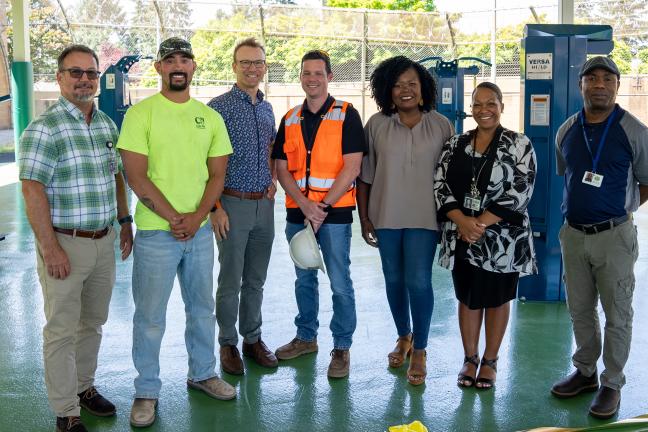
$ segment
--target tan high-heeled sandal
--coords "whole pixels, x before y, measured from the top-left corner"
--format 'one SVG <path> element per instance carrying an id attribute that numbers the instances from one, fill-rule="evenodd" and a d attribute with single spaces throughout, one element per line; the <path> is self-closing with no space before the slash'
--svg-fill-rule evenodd
<path id="1" fill-rule="evenodd" d="M 393 351 L 388 354 L 389 367 L 396 368 L 401 367 L 404 363 L 406 358 L 411 354 L 412 346 L 412 333 L 398 338 L 396 342 L 396 346 Z"/>
<path id="2" fill-rule="evenodd" d="M 425 381 L 427 373 L 426 366 L 426 351 L 423 349 L 412 349 L 409 367 L 407 373 L 407 378 L 409 383 L 415 386 L 422 385 Z"/>

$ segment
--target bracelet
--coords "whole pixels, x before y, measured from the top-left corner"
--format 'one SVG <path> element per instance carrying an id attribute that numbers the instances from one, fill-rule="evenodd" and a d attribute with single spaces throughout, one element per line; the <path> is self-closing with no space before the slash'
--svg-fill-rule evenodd
<path id="1" fill-rule="evenodd" d="M 218 209 L 222 209 L 222 206 L 219 198 L 218 200 L 216 200 L 215 204 L 210 211 L 212 213 L 213 213 Z"/>
<path id="2" fill-rule="evenodd" d="M 328 213 L 332 208 L 332 204 L 329 204 L 325 202 L 323 200 L 320 202 L 326 206 L 323 209 L 324 212 Z"/>
<path id="3" fill-rule="evenodd" d="M 130 215 L 128 215 L 124 217 L 118 219 L 118 223 L 121 225 L 125 224 L 126 223 L 132 223 L 133 221 L 133 217 Z"/>

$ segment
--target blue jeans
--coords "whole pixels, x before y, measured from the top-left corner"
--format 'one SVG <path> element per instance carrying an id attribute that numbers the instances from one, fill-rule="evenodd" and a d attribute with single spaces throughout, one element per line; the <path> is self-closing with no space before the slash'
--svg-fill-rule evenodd
<path id="1" fill-rule="evenodd" d="M 159 360 L 160 346 L 165 329 L 167 305 L 177 273 L 185 307 L 186 321 L 185 342 L 189 358 L 188 378 L 198 382 L 215 376 L 215 307 L 213 293 L 213 265 L 214 261 L 213 232 L 209 223 L 198 230 L 194 238 L 185 242 L 178 241 L 166 230 L 138 230 L 135 238 L 132 286 L 135 309 L 133 321 L 133 341 L 132 356 L 138 375 L 134 381 L 136 398 L 158 399 L 161 386 Z"/>
<path id="2" fill-rule="evenodd" d="M 350 274 L 350 258 L 351 224 L 323 224 L 316 234 L 332 289 L 333 316 L 330 323 L 330 329 L 333 336 L 335 349 L 349 349 L 352 343 L 352 336 L 356 327 L 356 316 L 354 292 Z M 305 270 L 295 267 L 297 278 L 295 282 L 295 292 L 298 309 L 298 313 L 294 321 L 297 328 L 297 338 L 306 341 L 311 341 L 316 338 L 319 325 L 318 317 L 319 305 L 318 277 L 317 270 Z M 304 229 L 304 225 L 287 222 L 285 233 L 289 242 L 296 233 Z"/>
<path id="3" fill-rule="evenodd" d="M 432 268 L 439 235 L 437 231 L 425 229 L 407 229 L 377 229 L 378 244 L 386 287 L 387 298 L 399 337 L 413 333 L 413 345 L 415 349 L 426 349 L 434 301 L 431 277 Z M 410 311 L 411 315 L 412 326 L 410 326 Z"/>

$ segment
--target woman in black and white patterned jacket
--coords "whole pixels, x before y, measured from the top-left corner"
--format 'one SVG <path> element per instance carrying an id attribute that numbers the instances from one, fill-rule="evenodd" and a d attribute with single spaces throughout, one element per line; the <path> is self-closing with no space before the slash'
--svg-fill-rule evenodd
<path id="1" fill-rule="evenodd" d="M 476 129 L 453 137 L 444 145 L 436 171 L 434 189 L 442 235 L 439 263 L 452 271 L 455 292 L 459 303 L 458 316 L 465 356 L 457 384 L 462 387 L 492 388 L 495 381 L 498 353 L 509 320 L 510 300 L 515 298 L 519 277 L 537 272 L 535 257 L 527 207 L 532 195 L 536 171 L 536 158 L 531 142 L 525 135 L 503 128 L 499 121 L 504 108 L 501 90 L 494 83 L 484 82 L 475 87 L 472 97 L 472 113 L 477 125 Z M 479 336 L 483 321 L 485 326 L 486 343 L 481 362 L 479 360 Z"/>

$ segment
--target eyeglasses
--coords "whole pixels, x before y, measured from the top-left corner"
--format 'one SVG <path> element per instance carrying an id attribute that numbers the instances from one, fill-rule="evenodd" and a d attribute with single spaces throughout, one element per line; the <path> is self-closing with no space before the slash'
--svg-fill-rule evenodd
<path id="1" fill-rule="evenodd" d="M 252 66 L 253 66 L 258 69 L 258 68 L 262 68 L 265 64 L 265 60 L 253 60 L 255 61 L 249 60 L 240 60 L 239 63 L 244 69 L 248 69 Z"/>
<path id="2" fill-rule="evenodd" d="M 95 80 L 99 78 L 101 72 L 93 69 L 85 70 L 78 68 L 69 68 L 67 69 L 63 69 L 59 72 L 68 72 L 71 77 L 77 79 L 82 79 L 84 72 L 89 80 Z"/>

